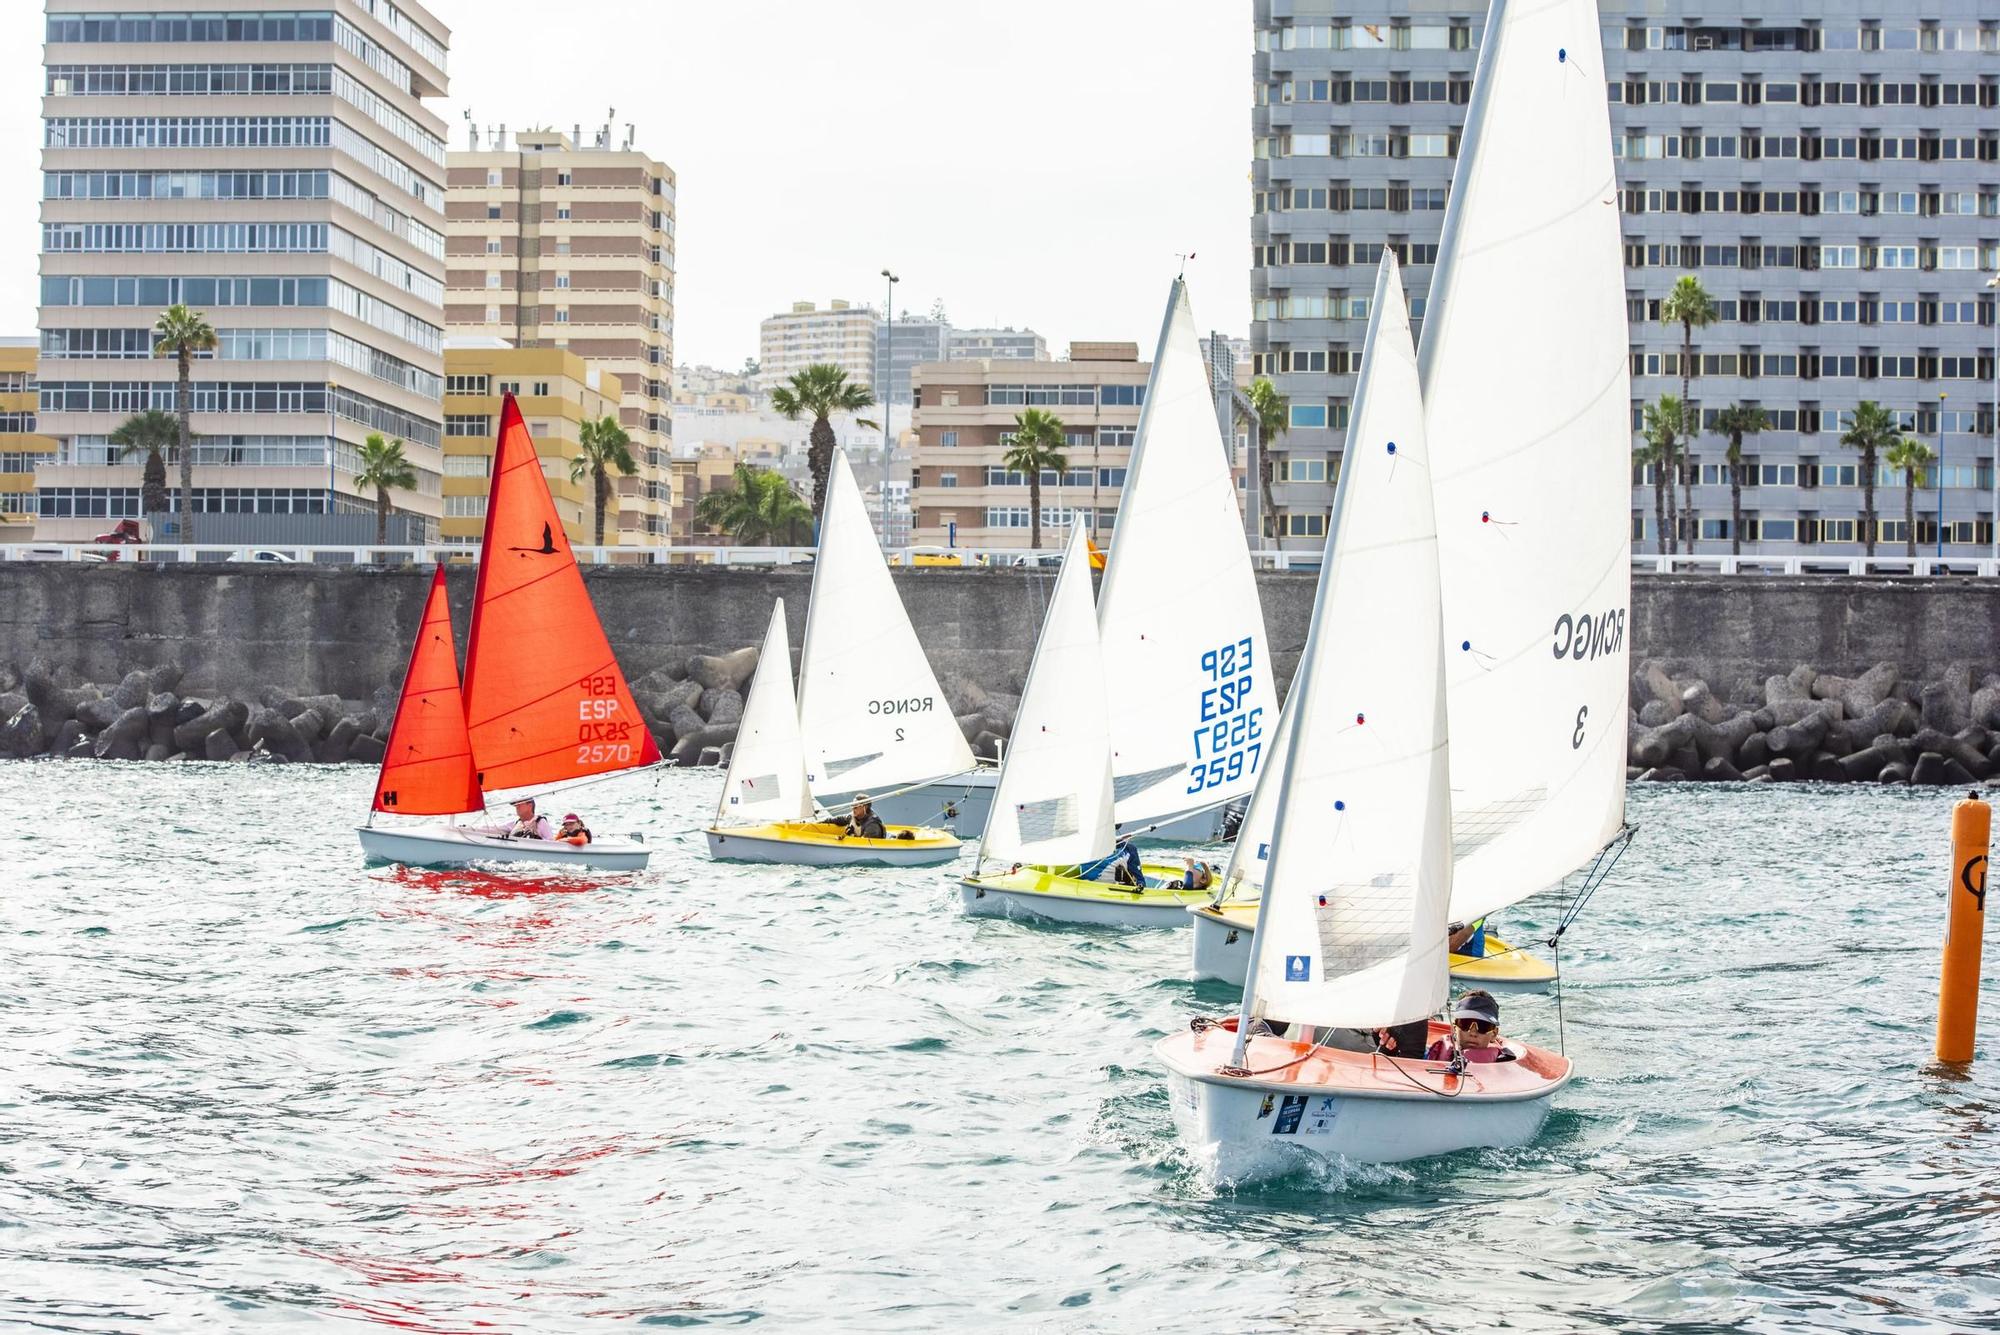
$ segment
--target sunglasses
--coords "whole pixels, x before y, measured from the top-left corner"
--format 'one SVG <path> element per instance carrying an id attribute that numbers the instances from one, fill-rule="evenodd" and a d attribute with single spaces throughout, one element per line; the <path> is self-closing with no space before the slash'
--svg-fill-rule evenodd
<path id="1" fill-rule="evenodd" d="M 1482 1034 L 1496 1031 L 1497 1027 L 1494 1023 L 1480 1019 L 1468 1018 L 1460 1018 L 1455 1021 L 1456 1027 L 1468 1030 L 1476 1034 Z"/>

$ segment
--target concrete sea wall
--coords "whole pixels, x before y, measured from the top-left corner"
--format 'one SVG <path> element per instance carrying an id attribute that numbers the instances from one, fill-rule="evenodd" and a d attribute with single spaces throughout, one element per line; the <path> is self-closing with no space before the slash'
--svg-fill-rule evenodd
<path id="1" fill-rule="evenodd" d="M 200 566 L 0 562 L 0 665 L 21 669 L 38 657 L 87 681 L 116 681 L 129 669 L 178 664 L 182 691 L 249 695 L 272 685 L 360 701 L 398 683 L 428 588 L 428 570 L 302 566 Z M 1890 661 L 1905 679 L 1932 680 L 1954 663 L 2000 668 L 2000 580 L 1639 576 L 1633 581 L 1632 659 L 1659 658 L 1677 675 L 1703 678 L 1719 692 L 1806 664 L 1846 677 Z M 784 598 L 795 651 L 803 635 L 811 570 L 653 567 L 592 569 L 586 583 L 628 676 L 635 677 L 760 642 L 773 598 Z M 896 585 L 941 676 L 957 675 L 995 691 L 1018 693 L 1054 577 L 1052 571 L 922 569 L 897 572 Z M 1301 647 L 1316 578 L 1311 573 L 1263 572 L 1258 580 L 1279 679 L 1288 680 Z M 462 652 L 474 572 L 451 573 L 451 594 Z"/>

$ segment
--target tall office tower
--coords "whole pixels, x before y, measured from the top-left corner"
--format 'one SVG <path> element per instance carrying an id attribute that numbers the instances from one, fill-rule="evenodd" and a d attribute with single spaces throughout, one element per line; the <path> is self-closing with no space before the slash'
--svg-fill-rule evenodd
<path id="1" fill-rule="evenodd" d="M 1600 46 L 1568 62 L 1608 83 L 1617 171 L 1630 317 L 1634 438 L 1605 444 L 1621 453 L 1639 444 L 1642 405 L 1681 391 L 1681 328 L 1661 324 L 1661 305 L 1682 275 L 1695 275 L 1716 301 L 1717 322 L 1696 332 L 1690 397 L 1702 423 L 1686 461 L 1694 514 L 1677 536 L 1681 552 L 1792 555 L 1858 556 L 1865 536 L 1857 454 L 1840 443 L 1857 403 L 1874 400 L 1894 412 L 1902 429 L 1942 454 L 1917 496 L 1916 542 L 1925 555 L 1939 551 L 1938 498 L 1943 494 L 1943 553 L 1968 557 L 1991 549 L 1994 518 L 1994 278 L 2000 251 L 2000 16 L 1978 0 L 1883 0 L 1866 19 L 1807 0 L 1737 0 L 1721 9 L 1602 0 Z M 1440 0 L 1412 17 L 1410 0 L 1253 0 L 1253 366 L 1290 398 L 1288 432 L 1268 445 L 1274 473 L 1265 522 L 1279 546 L 1316 548 L 1322 542 L 1379 252 L 1396 249 L 1420 323 L 1487 7 L 1483 0 Z M 1736 404 L 1760 408 L 1769 426 L 1743 442 L 1743 524 L 1733 533 L 1727 439 L 1715 432 L 1719 412 Z M 1877 477 L 1878 552 L 1903 552 L 1902 474 L 1882 466 Z M 1651 471 L 1637 471 L 1632 496 L 1634 550 L 1653 552 L 1660 541 Z"/>
<path id="2" fill-rule="evenodd" d="M 834 299 L 824 311 L 811 302 L 795 302 L 790 311 L 760 321 L 759 369 L 753 384 L 760 397 L 808 365 L 826 363 L 840 366 L 850 382 L 872 387 L 875 379 L 875 354 L 880 318 L 870 306 L 856 307 L 845 301 Z"/>
<path id="3" fill-rule="evenodd" d="M 449 154 L 447 323 L 453 335 L 498 337 L 518 348 L 562 348 L 615 375 L 623 391 L 618 420 L 631 438 L 638 472 L 619 479 L 620 529 L 606 542 L 642 546 L 667 543 L 670 519 L 671 388 L 676 175 L 670 167 L 634 147 L 634 127 L 607 124 L 587 132 L 576 126 L 571 133 L 469 128 L 469 148 Z"/>
<path id="4" fill-rule="evenodd" d="M 320 0 L 314 9 L 245 8 L 226 0 L 195 10 L 163 0 L 49 0 L 46 19 L 41 248 L 39 430 L 58 439 L 58 463 L 37 470 L 38 529 L 44 537 L 91 537 L 117 518 L 140 517 L 140 463 L 122 462 L 106 438 L 133 413 L 175 409 L 175 363 L 153 356 L 153 322 L 167 306 L 183 302 L 215 327 L 220 346 L 193 366 L 194 504 L 198 542 L 288 536 L 325 541 L 373 540 L 373 520 L 338 523 L 325 515 L 372 515 L 374 498 L 356 488 L 360 446 L 371 432 L 403 440 L 419 485 L 392 494 L 401 538 L 434 538 L 440 514 L 444 125 L 423 101 L 446 93 L 447 30 L 416 0 Z M 172 541 L 178 526 L 167 518 L 152 537 Z"/>

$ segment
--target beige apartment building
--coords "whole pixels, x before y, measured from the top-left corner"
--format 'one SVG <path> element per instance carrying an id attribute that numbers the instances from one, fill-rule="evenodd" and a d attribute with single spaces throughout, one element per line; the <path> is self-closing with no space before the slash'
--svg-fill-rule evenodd
<path id="1" fill-rule="evenodd" d="M 873 308 L 834 299 L 824 311 L 809 301 L 795 302 L 789 312 L 773 315 L 760 322 L 759 370 L 753 384 L 760 399 L 807 365 L 827 363 L 841 367 L 851 383 L 872 386 L 875 378 L 876 341 L 880 320 Z"/>
<path id="2" fill-rule="evenodd" d="M 34 538 L 36 522 L 36 472 L 54 462 L 57 446 L 54 439 L 38 432 L 36 339 L 32 337 L 0 337 L 0 542 L 23 542 Z"/>
<path id="3" fill-rule="evenodd" d="M 447 323 L 453 335 L 491 336 L 521 349 L 563 349 L 617 378 L 623 396 L 617 416 L 634 442 L 640 474 L 622 482 L 628 498 L 649 503 L 635 509 L 643 540 L 658 545 L 668 542 L 676 175 L 670 167 L 635 148 L 630 125 L 616 143 L 616 125 L 583 131 L 471 129 L 471 148 L 449 154 Z"/>
<path id="4" fill-rule="evenodd" d="M 48 0 L 44 29 L 37 432 L 56 440 L 55 461 L 34 471 L 38 537 L 85 539 L 140 511 L 141 464 L 119 462 L 106 437 L 135 412 L 175 409 L 175 364 L 152 355 L 154 319 L 177 302 L 206 315 L 220 346 L 194 365 L 196 539 L 226 540 L 227 519 L 202 527 L 200 515 L 266 517 L 264 532 L 336 532 L 327 514 L 373 515 L 374 501 L 355 486 L 360 446 L 371 432 L 402 439 L 420 483 L 392 497 L 410 537 L 434 536 L 440 511 L 445 125 L 427 103 L 445 95 L 448 31 L 419 0 L 319 0 L 309 9 L 281 9 L 217 0 L 194 9 L 179 0 Z"/>
<path id="5" fill-rule="evenodd" d="M 1136 343 L 1071 343 L 1068 361 L 978 360 L 923 364 L 914 373 L 916 447 L 911 499 L 914 544 L 986 548 L 1029 548 L 1031 540 L 1029 488 L 1026 477 L 1009 471 L 1002 462 L 1019 412 L 1034 406 L 1053 413 L 1064 423 L 1068 466 L 1062 473 L 1045 472 L 1042 481 L 1042 547 L 1059 550 L 1069 525 L 1080 517 L 1102 545 L 1112 539 L 1118 506 L 1151 366 L 1139 360 Z"/>

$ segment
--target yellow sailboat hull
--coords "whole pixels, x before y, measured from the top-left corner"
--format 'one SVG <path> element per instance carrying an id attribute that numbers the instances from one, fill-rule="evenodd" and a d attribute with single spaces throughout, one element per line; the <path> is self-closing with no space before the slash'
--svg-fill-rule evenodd
<path id="1" fill-rule="evenodd" d="M 705 831 L 712 857 L 721 860 L 824 866 L 915 866 L 938 865 L 955 860 L 963 849 L 960 841 L 946 831 L 928 827 L 886 826 L 890 838 L 875 839 L 844 835 L 838 827 L 808 822 L 776 822 L 743 827 L 712 827 Z"/>
<path id="2" fill-rule="evenodd" d="M 999 916 L 1064 923 L 1132 927 L 1178 927 L 1186 924 L 1188 909 L 1211 898 L 1213 890 L 1173 890 L 1164 887 L 1186 873 L 1181 864 L 1141 864 L 1147 887 L 1124 887 L 1108 881 L 1084 880 L 1070 873 L 1076 870 L 1026 867 L 1004 873 L 968 876 L 960 881 L 964 911 L 975 916 Z"/>

